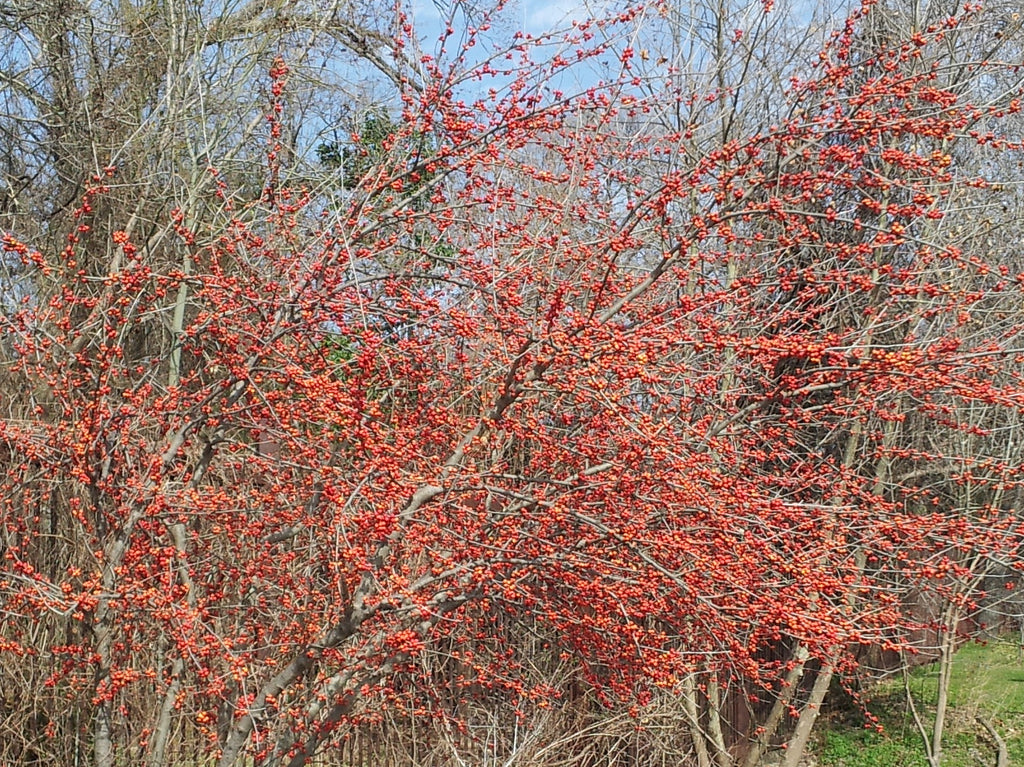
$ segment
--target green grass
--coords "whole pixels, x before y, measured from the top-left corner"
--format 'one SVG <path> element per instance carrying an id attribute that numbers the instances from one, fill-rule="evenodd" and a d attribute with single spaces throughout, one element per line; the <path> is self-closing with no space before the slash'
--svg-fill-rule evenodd
<path id="1" fill-rule="evenodd" d="M 831 765 L 835 767 L 928 767 L 918 744 L 900 737 L 893 737 L 891 733 L 878 733 L 871 731 L 846 728 L 829 729 L 823 734 L 819 760 L 820 765 Z"/>
<path id="2" fill-rule="evenodd" d="M 981 707 L 994 716 L 1005 716 L 1024 715 L 1024 664 L 1021 660 L 1019 648 L 1007 642 L 994 642 L 987 645 L 967 644 L 956 654 L 951 685 L 951 697 L 956 706 L 973 705 Z"/>
<path id="3" fill-rule="evenodd" d="M 995 763 L 995 747 L 975 718 L 980 717 L 992 722 L 1007 744 L 1011 765 L 1024 765 L 1024 664 L 1016 643 L 994 641 L 986 645 L 969 644 L 963 647 L 955 657 L 943 746 L 943 767 L 974 767 Z M 866 729 L 850 717 L 834 714 L 822 722 L 816 751 L 817 761 L 821 767 L 927 767 L 924 748 L 906 700 L 902 680 L 897 678 L 880 683 L 870 691 L 869 709 L 885 728 L 881 733 Z M 910 686 L 919 711 L 929 727 L 932 720 L 937 689 L 938 667 L 930 664 L 912 671 Z"/>

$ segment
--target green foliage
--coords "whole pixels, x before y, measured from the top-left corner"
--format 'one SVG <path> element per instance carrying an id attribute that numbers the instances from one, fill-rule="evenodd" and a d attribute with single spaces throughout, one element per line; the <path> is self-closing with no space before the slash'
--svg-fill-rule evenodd
<path id="1" fill-rule="evenodd" d="M 319 144 L 315 151 L 322 166 L 328 169 L 341 171 L 341 184 L 344 189 L 356 189 L 363 179 L 381 165 L 392 148 L 391 144 L 401 132 L 401 127 L 382 109 L 373 109 L 366 114 L 356 134 L 356 141 L 347 145 L 334 141 L 326 141 Z M 408 157 L 404 163 L 408 166 L 415 165 L 432 147 L 429 137 L 422 134 L 415 134 L 399 143 L 400 147 Z M 429 178 L 430 173 L 422 176 L 421 183 Z"/>
<path id="2" fill-rule="evenodd" d="M 385 153 L 389 137 L 396 131 L 398 126 L 382 110 L 373 110 L 366 114 L 358 134 L 358 142 L 346 146 L 334 141 L 323 142 L 316 149 L 316 153 L 322 165 L 330 170 L 342 170 L 342 186 L 347 189 L 355 188 L 363 177 L 378 163 Z"/>
<path id="3" fill-rule="evenodd" d="M 331 169 L 336 169 L 341 167 L 344 162 L 344 149 L 340 148 L 338 143 L 334 141 L 330 141 L 319 144 L 315 150 L 319 161 L 322 166 Z"/>
<path id="4" fill-rule="evenodd" d="M 324 341 L 322 345 L 326 359 L 339 368 L 345 365 L 355 357 L 356 351 L 352 340 L 345 336 L 337 334 L 331 334 Z"/>

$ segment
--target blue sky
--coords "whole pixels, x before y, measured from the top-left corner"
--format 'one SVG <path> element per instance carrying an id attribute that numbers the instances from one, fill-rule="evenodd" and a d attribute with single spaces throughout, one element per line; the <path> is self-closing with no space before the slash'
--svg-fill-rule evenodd
<path id="1" fill-rule="evenodd" d="M 521 30 L 533 34 L 537 34 L 561 27 L 571 20 L 600 16 L 603 10 L 608 4 L 606 0 L 586 3 L 579 0 L 514 0 L 508 4 L 502 16 L 506 23 L 516 22 Z M 437 30 L 440 13 L 436 4 L 430 0 L 416 0 L 413 5 L 416 22 L 421 35 L 430 35 Z M 441 2 L 442 7 L 447 7 L 448 3 Z"/>

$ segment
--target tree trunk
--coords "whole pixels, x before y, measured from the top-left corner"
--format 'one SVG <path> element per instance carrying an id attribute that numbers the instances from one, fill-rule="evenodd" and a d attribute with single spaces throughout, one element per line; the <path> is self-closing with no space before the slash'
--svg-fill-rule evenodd
<path id="1" fill-rule="evenodd" d="M 683 680 L 683 703 L 689 727 L 690 737 L 693 744 L 697 760 L 697 767 L 711 767 L 711 762 L 704 732 L 700 724 L 700 718 L 696 687 L 694 683 L 694 674 L 689 674 Z"/>
<path id="2" fill-rule="evenodd" d="M 939 674 L 935 719 L 932 730 L 932 745 L 930 759 L 931 767 L 940 767 L 942 759 L 942 740 L 944 733 L 944 728 L 949 699 L 949 690 L 952 668 L 956 647 L 956 630 L 960 619 L 959 610 L 951 606 L 947 612 L 943 635 L 940 647 Z"/>
<path id="3" fill-rule="evenodd" d="M 792 665 L 784 679 L 778 696 L 757 738 L 751 746 L 743 762 L 743 767 L 755 767 L 760 761 L 777 729 L 789 707 L 800 680 L 802 678 L 809 653 L 804 645 L 798 644 L 793 653 Z"/>
<path id="4" fill-rule="evenodd" d="M 709 677 L 707 684 L 708 712 L 708 723 L 709 733 L 714 749 L 716 767 L 731 767 L 733 761 L 726 747 L 721 721 L 720 711 L 721 705 L 721 695 L 716 676 L 712 673 Z"/>
<path id="5" fill-rule="evenodd" d="M 806 748 L 809 738 L 820 712 L 821 706 L 828 692 L 834 672 L 833 662 L 825 662 L 817 676 L 811 692 L 810 698 L 801 711 L 795 730 L 787 746 L 783 767 L 797 767 Z"/>

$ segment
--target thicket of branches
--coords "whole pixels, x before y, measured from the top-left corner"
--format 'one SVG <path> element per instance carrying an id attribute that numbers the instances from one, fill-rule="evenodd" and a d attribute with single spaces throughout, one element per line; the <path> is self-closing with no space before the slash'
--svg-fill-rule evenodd
<path id="1" fill-rule="evenodd" d="M 626 6 L 534 36 L 515 29 L 517 10 L 453 4 L 434 23 L 401 6 L 302 2 L 45 2 L 0 3 L 3 263 L 0 452 L 0 760 L 14 764 L 304 764 L 323 757 L 342 764 L 682 764 L 753 767 L 770 757 L 796 767 L 828 692 L 921 653 L 947 666 L 970 632 L 1019 620 L 1022 446 L 1021 73 L 1021 18 L 1013 7 L 871 1 L 820 19 L 773 3 Z M 932 719 L 918 721 L 932 767 L 941 765 L 945 694 Z"/>

